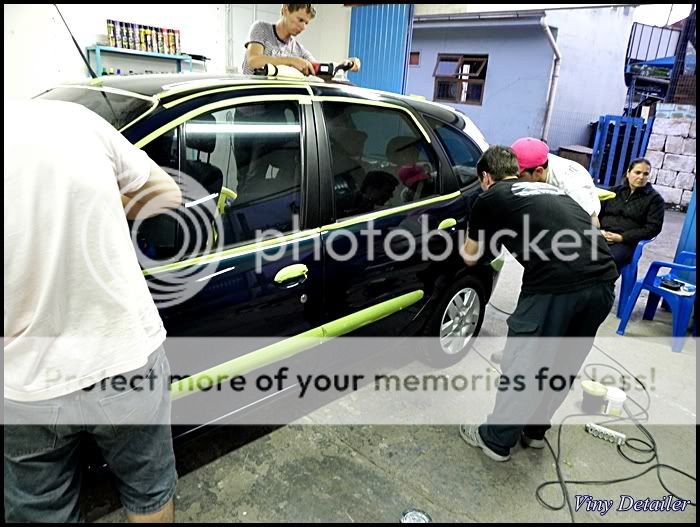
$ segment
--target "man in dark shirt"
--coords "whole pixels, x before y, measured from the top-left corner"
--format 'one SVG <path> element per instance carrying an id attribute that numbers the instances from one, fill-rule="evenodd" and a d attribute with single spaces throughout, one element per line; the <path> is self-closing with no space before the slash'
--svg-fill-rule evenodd
<path id="1" fill-rule="evenodd" d="M 543 449 L 545 431 L 550 428 L 551 417 L 565 399 L 573 381 L 590 350 L 598 328 L 609 312 L 614 300 L 614 283 L 618 276 L 613 258 L 600 231 L 591 225 L 590 216 L 570 197 L 552 184 L 518 181 L 518 161 L 510 148 L 495 146 L 485 152 L 476 168 L 484 192 L 476 201 L 471 214 L 467 240 L 463 249 L 464 262 L 470 266 L 490 260 L 504 245 L 524 268 L 523 284 L 517 307 L 508 320 L 508 339 L 503 356 L 500 384 L 494 409 L 484 425 L 461 425 L 460 434 L 467 443 L 481 448 L 488 457 L 498 461 L 508 461 L 511 450 L 521 436 L 524 446 Z"/>

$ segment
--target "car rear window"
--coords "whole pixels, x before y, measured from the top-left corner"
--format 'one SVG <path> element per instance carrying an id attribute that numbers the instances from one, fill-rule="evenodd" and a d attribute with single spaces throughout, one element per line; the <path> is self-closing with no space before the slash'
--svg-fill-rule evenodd
<path id="1" fill-rule="evenodd" d="M 62 87 L 53 89 L 38 96 L 38 98 L 78 103 L 93 111 L 102 117 L 119 130 L 131 122 L 151 108 L 153 101 L 146 99 L 125 94 L 119 94 L 82 86 Z"/>

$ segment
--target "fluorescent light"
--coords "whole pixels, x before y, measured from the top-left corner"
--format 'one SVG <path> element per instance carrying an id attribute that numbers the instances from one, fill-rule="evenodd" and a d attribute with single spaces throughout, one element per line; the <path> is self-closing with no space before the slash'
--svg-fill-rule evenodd
<path id="1" fill-rule="evenodd" d="M 203 281 L 208 280 L 218 275 L 231 271 L 235 269 L 235 266 L 233 266 L 228 268 L 214 273 L 198 279 L 195 281 L 199 282 Z"/>
<path id="2" fill-rule="evenodd" d="M 218 197 L 220 193 L 215 193 L 207 196 L 194 201 L 189 202 L 185 204 L 185 208 L 189 208 L 200 204 L 204 202 Z"/>
<path id="3" fill-rule="evenodd" d="M 186 132 L 189 134 L 221 134 L 225 133 L 232 134 L 285 134 L 300 133 L 301 129 L 300 124 L 242 124 L 220 123 L 200 123 L 192 122 L 186 124 Z"/>

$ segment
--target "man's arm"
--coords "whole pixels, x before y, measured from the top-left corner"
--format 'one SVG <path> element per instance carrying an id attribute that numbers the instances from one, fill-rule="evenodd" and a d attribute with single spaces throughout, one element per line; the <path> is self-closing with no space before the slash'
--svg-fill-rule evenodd
<path id="1" fill-rule="evenodd" d="M 601 204 L 599 196 L 591 175 L 586 169 L 577 163 L 570 161 L 571 165 L 570 169 L 566 176 L 561 182 L 566 193 L 570 195 L 592 218 L 592 222 L 596 227 L 600 226 L 598 216 L 601 210 Z"/>
<path id="2" fill-rule="evenodd" d="M 121 196 L 126 215 L 129 220 L 142 219 L 160 214 L 170 209 L 178 208 L 182 201 L 182 196 L 180 188 L 170 175 L 159 166 L 151 160 L 151 165 L 149 177 L 141 187 L 134 191 L 126 193 Z"/>
<path id="3" fill-rule="evenodd" d="M 464 261 L 466 265 L 471 267 L 477 265 L 480 255 L 480 248 L 478 242 L 471 239 L 467 237 L 467 239 L 462 249 L 462 256 Z"/>
<path id="4" fill-rule="evenodd" d="M 351 58 L 346 59 L 346 62 L 351 62 L 352 64 L 351 72 L 357 72 L 360 70 L 361 66 L 361 62 L 359 58 L 355 57 L 351 57 Z"/>
<path id="5" fill-rule="evenodd" d="M 264 48 L 262 44 L 255 42 L 251 42 L 247 45 L 246 54 L 247 65 L 252 69 L 260 68 L 267 64 L 291 66 L 298 70 L 305 75 L 309 75 L 314 73 L 314 68 L 310 61 L 301 57 L 275 57 L 264 55 Z"/>

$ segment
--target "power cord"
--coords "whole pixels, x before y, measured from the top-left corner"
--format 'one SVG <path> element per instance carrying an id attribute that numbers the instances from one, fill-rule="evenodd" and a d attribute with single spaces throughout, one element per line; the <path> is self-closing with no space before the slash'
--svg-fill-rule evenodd
<path id="1" fill-rule="evenodd" d="M 565 421 L 570 418 L 600 414 L 571 414 L 564 417 L 560 423 L 557 435 L 557 447 L 556 452 L 550 442 L 545 437 L 545 442 L 554 460 L 557 480 L 545 482 L 538 486 L 535 492 L 536 499 L 544 507 L 550 510 L 557 511 L 567 506 L 572 523 L 576 523 L 567 485 L 571 484 L 604 486 L 634 480 L 656 469 L 658 481 L 665 491 L 678 500 L 683 499 L 668 488 L 663 479 L 661 472 L 661 468 L 676 472 L 696 482 L 696 477 L 673 466 L 662 463 L 659 456 L 657 444 L 652 434 L 639 422 L 638 417 L 645 421 L 649 420 L 649 410 L 651 403 L 651 397 L 644 383 L 621 363 L 597 345 L 593 344 L 596 349 L 622 368 L 642 389 L 646 397 L 646 406 L 642 406 L 637 400 L 628 396 L 624 409 L 629 417 L 607 419 L 598 424 L 618 423 L 630 420 L 645 437 L 648 441 L 638 438 L 627 438 L 625 445 L 617 445 L 618 454 L 630 463 L 641 465 L 657 462 L 640 473 L 628 477 L 608 480 L 566 480 L 563 475 L 560 463 L 562 429 Z M 541 495 L 541 490 L 552 485 L 560 485 L 562 492 L 562 505 L 553 505 L 547 502 Z M 589 363 L 584 368 L 584 373 L 590 380 L 595 377 L 588 372 L 589 368 L 596 367 L 610 368 L 618 374 L 624 376 L 620 370 L 608 364 L 598 363 Z M 650 456 L 646 459 L 639 460 L 632 457 L 622 449 L 626 448 L 638 454 L 646 454 Z M 513 313 L 501 309 L 489 302 L 490 306 L 497 311 L 509 317 Z M 500 369 L 475 348 L 477 352 L 496 370 L 500 373 Z M 633 404 L 640 410 L 637 414 L 630 412 L 629 402 Z M 696 503 L 688 499 L 690 505 L 695 507 Z"/>
<path id="2" fill-rule="evenodd" d="M 590 414 L 571 414 L 564 417 L 559 427 L 557 437 L 557 448 L 556 452 L 546 438 L 545 441 L 554 459 L 557 476 L 558 480 L 545 482 L 538 486 L 535 492 L 536 498 L 541 505 L 550 510 L 560 510 L 567 506 L 573 524 L 575 520 L 567 486 L 571 484 L 586 485 L 609 485 L 636 479 L 656 469 L 659 482 L 666 492 L 677 499 L 683 499 L 668 488 L 661 475 L 661 469 L 664 468 L 680 474 L 696 482 L 695 477 L 675 467 L 661 463 L 656 442 L 651 434 L 636 418 L 642 416 L 648 420 L 648 411 L 651 400 L 647 389 L 643 382 L 619 362 L 594 343 L 593 347 L 621 366 L 642 388 L 647 397 L 647 404 L 646 408 L 629 396 L 627 400 L 636 405 L 642 411 L 637 414 L 631 413 L 626 403 L 624 407 L 629 417 L 624 418 L 614 418 L 606 420 L 601 424 L 631 420 L 646 438 L 648 442 L 638 438 L 629 438 L 624 446 L 619 444 L 616 449 L 622 457 L 631 463 L 641 465 L 651 463 L 656 459 L 657 463 L 638 474 L 623 478 L 607 480 L 565 480 L 560 467 L 561 439 L 564 421 L 573 417 L 592 415 Z M 561 485 L 563 502 L 559 507 L 549 503 L 541 496 L 541 491 L 551 485 Z M 626 447 L 634 452 L 652 455 L 648 459 L 640 460 L 634 459 L 622 449 Z M 611 365 L 603 364 L 590 364 L 583 370 L 593 366 L 603 366 L 611 369 L 621 375 L 621 371 Z M 695 507 L 696 503 L 689 500 L 691 506 Z"/>

